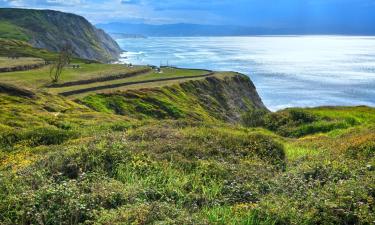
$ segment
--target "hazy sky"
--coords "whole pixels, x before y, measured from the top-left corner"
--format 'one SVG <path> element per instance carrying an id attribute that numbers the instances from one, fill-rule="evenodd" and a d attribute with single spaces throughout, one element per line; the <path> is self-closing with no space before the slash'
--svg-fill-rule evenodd
<path id="1" fill-rule="evenodd" d="M 226 24 L 250 26 L 283 27 L 307 27 L 332 26 L 344 28 L 347 27 L 358 28 L 365 27 L 375 29 L 375 0 L 0 0 L 0 7 L 19 7 L 53 9 L 80 14 L 84 16 L 94 23 L 103 23 L 116 21 L 125 22 L 168 23 L 181 23 Z"/>

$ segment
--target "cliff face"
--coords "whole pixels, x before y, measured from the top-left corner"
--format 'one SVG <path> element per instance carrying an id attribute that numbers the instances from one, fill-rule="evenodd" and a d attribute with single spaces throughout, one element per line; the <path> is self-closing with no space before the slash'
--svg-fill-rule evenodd
<path id="1" fill-rule="evenodd" d="M 0 36 L 11 37 L 16 38 L 21 36 L 24 41 L 25 39 L 35 47 L 47 49 L 53 51 L 58 51 L 64 43 L 68 43 L 72 45 L 75 56 L 82 58 L 105 62 L 117 59 L 121 51 L 117 43 L 107 34 L 103 31 L 96 28 L 83 17 L 72 14 L 49 10 L 12 9 L 0 9 L 0 21 L 12 24 L 7 26 L 13 29 L 3 31 Z M 16 34 L 14 33 L 15 27 L 19 28 Z"/>
<path id="2" fill-rule="evenodd" d="M 234 76 L 222 77 L 210 77 L 198 80 L 194 80 L 160 88 L 156 88 L 136 90 L 132 90 L 110 94 L 98 94 L 85 97 L 82 101 L 82 103 L 97 111 L 110 112 L 117 114 L 137 117 L 168 118 L 192 118 L 196 120 L 214 121 L 217 120 L 235 123 L 240 121 L 242 114 L 251 109 L 262 109 L 267 110 L 259 96 L 254 85 L 249 78 L 243 75 L 238 74 Z"/>

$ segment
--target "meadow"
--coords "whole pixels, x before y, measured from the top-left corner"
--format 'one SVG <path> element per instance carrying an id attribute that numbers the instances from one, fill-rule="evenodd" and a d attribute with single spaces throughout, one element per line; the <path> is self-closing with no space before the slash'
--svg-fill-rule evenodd
<path id="1" fill-rule="evenodd" d="M 44 60 L 36 58 L 27 57 L 11 60 L 8 58 L 4 57 L 0 57 L 0 69 L 5 68 L 10 68 L 20 66 L 36 65 L 40 64 L 44 64 Z"/>

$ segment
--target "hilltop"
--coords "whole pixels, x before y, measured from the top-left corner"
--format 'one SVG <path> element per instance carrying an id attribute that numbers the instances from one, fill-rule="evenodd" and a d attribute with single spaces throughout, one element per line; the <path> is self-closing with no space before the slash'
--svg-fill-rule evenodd
<path id="1" fill-rule="evenodd" d="M 53 52 L 59 51 L 64 43 L 68 43 L 72 45 L 75 57 L 105 62 L 117 59 L 121 51 L 117 43 L 107 34 L 102 30 L 96 28 L 84 18 L 80 16 L 72 14 L 49 10 L 16 9 L 0 8 L 0 38 L 22 41 L 31 44 L 32 47 L 46 49 Z"/>

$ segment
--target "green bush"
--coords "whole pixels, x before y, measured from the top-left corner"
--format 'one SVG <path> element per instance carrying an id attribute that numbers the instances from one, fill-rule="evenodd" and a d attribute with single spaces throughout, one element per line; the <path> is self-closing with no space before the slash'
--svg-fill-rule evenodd
<path id="1" fill-rule="evenodd" d="M 248 127 L 260 127 L 265 125 L 264 117 L 269 112 L 263 109 L 255 109 L 255 108 L 243 114 L 241 119 L 243 124 Z"/>
<path id="2" fill-rule="evenodd" d="M 1 134 L 0 137 L 0 146 L 7 147 L 12 147 L 16 145 L 20 145 L 33 147 L 43 145 L 56 145 L 61 144 L 66 141 L 73 138 L 77 138 L 79 136 L 77 132 L 70 131 L 53 128 L 41 127 L 43 128 L 36 128 L 32 130 L 20 131 L 13 131 Z"/>
<path id="3" fill-rule="evenodd" d="M 263 117 L 263 126 L 268 129 L 286 137 L 302 137 L 308 135 L 319 133 L 326 133 L 338 129 L 343 129 L 359 124 L 354 118 L 350 117 L 338 119 L 333 119 L 329 117 L 319 117 L 313 114 L 305 109 L 287 109 L 279 112 L 267 114 Z"/>
<path id="4" fill-rule="evenodd" d="M 370 134 L 366 134 L 362 135 L 359 137 L 350 138 L 347 143 L 347 144 L 343 146 L 343 150 L 347 156 L 355 158 L 363 158 L 361 157 L 369 158 L 373 158 L 375 155 L 375 134 L 371 133 Z"/>

